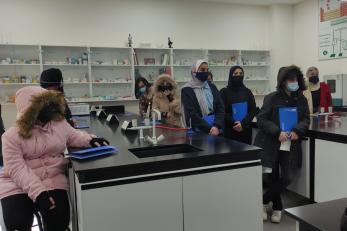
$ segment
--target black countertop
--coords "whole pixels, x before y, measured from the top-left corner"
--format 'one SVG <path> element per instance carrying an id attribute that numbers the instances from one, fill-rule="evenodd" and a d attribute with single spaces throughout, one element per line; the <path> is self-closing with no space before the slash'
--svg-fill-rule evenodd
<path id="1" fill-rule="evenodd" d="M 163 134 L 166 138 L 158 144 L 161 145 L 184 144 L 190 144 L 202 150 L 197 152 L 144 158 L 138 158 L 128 150 L 132 148 L 147 147 L 152 145 L 147 142 L 139 139 L 138 132 L 132 131 L 122 131 L 120 125 L 110 125 L 104 120 L 96 118 L 92 115 L 90 128 L 86 129 L 89 132 L 99 136 L 104 137 L 109 140 L 111 145 L 117 146 L 120 150 L 118 154 L 84 161 L 72 160 L 72 167 L 77 174 L 80 183 L 89 183 L 128 177 L 187 169 L 234 163 L 239 163 L 253 161 L 258 162 L 259 159 L 258 154 L 260 150 L 259 148 L 220 137 L 215 137 L 200 133 L 195 133 L 189 136 L 186 131 L 173 131 L 165 129 L 156 129 L 157 136 Z M 135 115 L 119 115 L 120 120 L 130 120 L 138 117 Z M 152 133 L 152 129 L 144 131 L 145 136 Z"/>
<path id="2" fill-rule="evenodd" d="M 347 118 L 345 113 L 337 113 L 338 116 L 329 117 L 328 121 L 326 122 L 324 116 L 312 117 L 310 127 L 308 132 L 307 135 L 314 138 L 327 140 L 330 141 L 343 143 L 347 143 Z"/>
<path id="3" fill-rule="evenodd" d="M 345 143 L 347 143 L 347 113 L 341 112 L 336 112 L 334 116 L 330 117 L 329 116 L 328 122 L 325 121 L 325 117 L 323 116 L 311 116 L 311 121 L 309 129 L 307 133 L 308 137 L 326 140 L 334 142 Z M 255 129 L 257 126 L 256 122 L 253 122 L 252 125 Z"/>
<path id="4" fill-rule="evenodd" d="M 308 230 L 319 230 L 332 231 L 336 231 L 340 230 L 340 220 L 344 211 L 347 206 L 347 198 L 326 202 L 308 205 L 300 207 L 291 208 L 285 210 L 286 214 L 303 223 L 311 229 Z"/>

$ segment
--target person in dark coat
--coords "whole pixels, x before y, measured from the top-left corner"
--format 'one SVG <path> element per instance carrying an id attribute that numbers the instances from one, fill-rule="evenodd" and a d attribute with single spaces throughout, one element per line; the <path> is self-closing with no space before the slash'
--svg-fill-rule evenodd
<path id="1" fill-rule="evenodd" d="M 250 90 L 245 86 L 243 82 L 244 78 L 244 71 L 242 67 L 238 66 L 233 66 L 230 70 L 229 74 L 229 78 L 228 85 L 220 91 L 222 100 L 223 100 L 225 107 L 225 129 L 224 133 L 225 137 L 245 143 L 250 144 L 252 143 L 252 132 L 251 123 L 256 113 L 256 105 L 254 96 Z M 247 102 L 247 114 L 245 118 L 241 121 L 234 121 L 233 116 L 232 104 L 238 103 L 242 103 Z"/>
<path id="2" fill-rule="evenodd" d="M 262 159 L 262 163 L 263 167 L 273 170 L 270 177 L 271 181 L 268 189 L 263 196 L 263 219 L 267 220 L 267 206 L 271 201 L 273 204 L 273 213 L 271 217 L 271 222 L 280 223 L 283 207 L 281 199 L 281 194 L 292 181 L 293 175 L 293 170 L 301 167 L 302 159 L 301 137 L 305 135 L 310 123 L 309 110 L 308 104 L 303 92 L 306 88 L 302 72 L 297 66 L 289 66 L 279 72 L 277 87 L 277 91 L 269 94 L 265 97 L 262 108 L 257 116 L 257 122 L 259 131 L 256 137 L 254 145 L 261 147 L 263 149 L 260 154 Z M 280 130 L 279 109 L 285 107 L 296 107 L 298 115 L 298 122 L 289 134 Z M 290 151 L 280 151 L 281 142 L 287 141 L 291 140 Z"/>
<path id="3" fill-rule="evenodd" d="M 139 113 L 141 117 L 145 117 L 146 116 L 146 112 L 150 114 L 147 116 L 151 117 L 150 109 L 152 111 L 153 97 L 154 90 L 152 86 L 145 78 L 141 77 L 140 77 L 136 79 L 135 84 L 135 95 L 138 100 L 139 98 Z"/>
<path id="4" fill-rule="evenodd" d="M 61 70 L 56 68 L 52 68 L 45 70 L 41 73 L 40 80 L 40 86 L 45 89 L 58 91 L 64 94 L 63 82 L 63 78 Z M 71 111 L 66 100 L 65 101 L 66 105 L 65 106 L 65 118 L 69 124 L 73 127 L 74 127 L 74 120 L 73 122 Z"/>
<path id="5" fill-rule="evenodd" d="M 1 139 L 2 135 L 5 131 L 3 121 L 1 115 L 1 104 L 0 106 L 0 166 L 3 166 L 3 162 L 2 149 L 2 141 Z"/>
<path id="6" fill-rule="evenodd" d="M 203 60 L 197 60 L 193 65 L 191 71 L 192 80 L 183 86 L 181 94 L 183 124 L 187 127 L 191 126 L 193 130 L 197 130 L 216 136 L 220 135 L 224 124 L 224 116 L 225 112 L 224 105 L 219 92 L 214 84 L 208 82 L 208 63 Z M 213 121 L 206 120 L 205 118 L 211 116 Z"/>

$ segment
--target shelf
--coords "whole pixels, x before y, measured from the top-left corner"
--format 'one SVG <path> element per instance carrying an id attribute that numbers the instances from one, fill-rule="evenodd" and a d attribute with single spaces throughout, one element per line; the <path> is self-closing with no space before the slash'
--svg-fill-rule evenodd
<path id="1" fill-rule="evenodd" d="M 270 79 L 246 79 L 243 81 L 267 81 Z M 189 80 L 185 81 L 181 80 L 175 81 L 178 83 L 183 83 L 181 82 L 185 83 L 191 81 Z M 213 80 L 213 82 L 228 82 L 228 80 Z"/>
<path id="2" fill-rule="evenodd" d="M 86 67 L 89 65 L 87 64 L 42 64 L 45 66 L 61 66 L 76 67 Z"/>
<path id="3" fill-rule="evenodd" d="M 79 84 L 88 84 L 91 82 L 65 82 L 62 84 L 66 85 L 64 84 L 68 85 Z"/>
<path id="4" fill-rule="evenodd" d="M 221 67 L 230 68 L 234 66 L 247 67 L 266 67 L 270 66 L 266 64 L 262 65 L 240 65 L 237 64 L 233 65 L 210 65 L 208 66 L 212 68 L 215 67 Z"/>
<path id="5" fill-rule="evenodd" d="M 170 65 L 134 65 L 134 67 L 170 67 Z"/>
<path id="6" fill-rule="evenodd" d="M 27 85 L 39 85 L 39 83 L 1 83 L 0 86 L 8 86 L 15 85 L 13 86 L 20 85 L 18 86 Z"/>
<path id="7" fill-rule="evenodd" d="M 192 67 L 192 65 L 175 65 L 172 67 Z"/>
<path id="8" fill-rule="evenodd" d="M 269 79 L 244 79 L 244 81 L 269 81 Z"/>
<path id="9" fill-rule="evenodd" d="M 105 64 L 93 64 L 90 66 L 95 67 L 131 67 L 131 65 L 119 65 Z"/>
<path id="10" fill-rule="evenodd" d="M 134 82 L 130 81 L 120 81 L 116 82 L 93 82 L 93 84 L 131 84 Z"/>
<path id="11" fill-rule="evenodd" d="M 40 66 L 40 64 L 0 64 L 0 66 Z"/>
<path id="12" fill-rule="evenodd" d="M 129 102 L 138 101 L 138 99 L 130 98 L 119 99 L 111 100 L 104 100 L 92 98 L 80 98 L 82 99 L 70 100 L 66 101 L 69 103 L 89 103 L 106 102 Z"/>
<path id="13" fill-rule="evenodd" d="M 265 64 L 261 65 L 239 65 L 242 67 L 269 67 L 269 65 L 268 64 Z"/>

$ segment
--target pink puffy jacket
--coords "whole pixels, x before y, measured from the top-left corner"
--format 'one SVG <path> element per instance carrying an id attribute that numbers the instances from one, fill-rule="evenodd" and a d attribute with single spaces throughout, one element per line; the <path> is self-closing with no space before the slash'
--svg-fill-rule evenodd
<path id="1" fill-rule="evenodd" d="M 43 126 L 35 125 L 32 130 L 32 136 L 29 138 L 24 138 L 20 136 L 18 127 L 12 127 L 2 135 L 3 148 L 4 167 L 1 171 L 0 176 L 0 199 L 6 197 L 16 194 L 27 194 L 34 201 L 41 192 L 49 190 L 60 189 L 68 189 L 68 182 L 65 174 L 66 166 L 68 162 L 63 153 L 67 146 L 78 147 L 89 146 L 89 141 L 93 138 L 89 134 L 77 130 L 73 128 L 65 120 L 61 121 L 52 121 Z M 31 96 L 44 91 L 41 87 L 26 87 L 19 90 L 16 95 L 16 104 L 19 115 L 25 113 L 25 109 L 30 105 Z"/>

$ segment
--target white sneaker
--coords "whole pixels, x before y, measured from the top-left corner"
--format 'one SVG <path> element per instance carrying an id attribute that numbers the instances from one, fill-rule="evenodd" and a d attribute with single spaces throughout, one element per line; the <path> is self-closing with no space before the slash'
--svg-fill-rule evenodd
<path id="1" fill-rule="evenodd" d="M 278 210 L 274 210 L 271 217 L 271 222 L 276 223 L 280 223 L 281 221 L 282 215 L 282 211 Z"/>
<path id="2" fill-rule="evenodd" d="M 268 205 L 263 205 L 263 221 L 267 221 L 268 217 L 268 213 L 267 215 L 268 209 Z"/>

